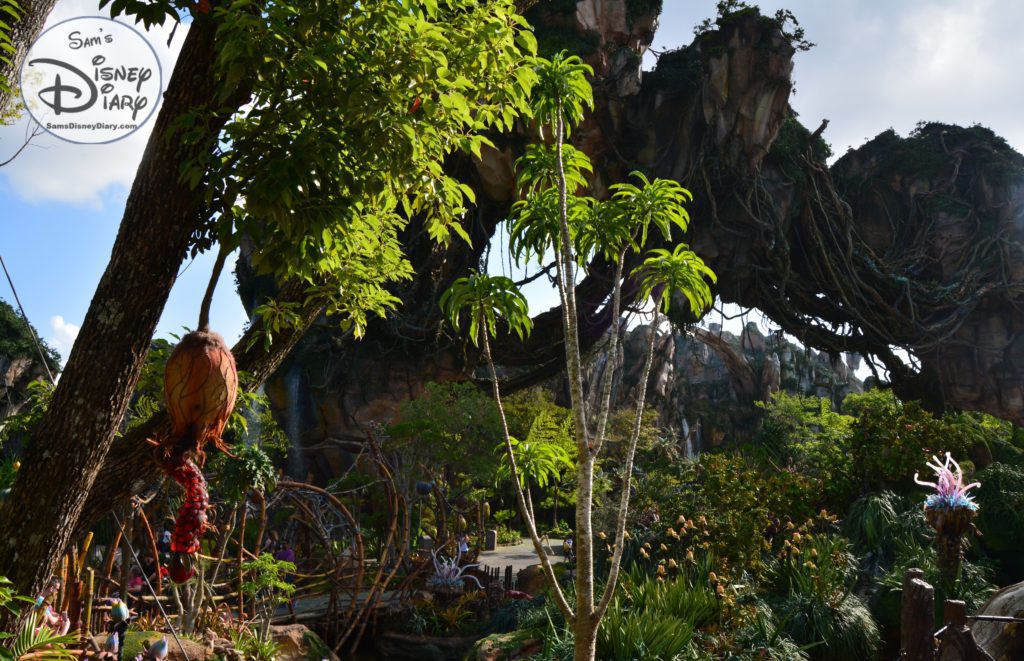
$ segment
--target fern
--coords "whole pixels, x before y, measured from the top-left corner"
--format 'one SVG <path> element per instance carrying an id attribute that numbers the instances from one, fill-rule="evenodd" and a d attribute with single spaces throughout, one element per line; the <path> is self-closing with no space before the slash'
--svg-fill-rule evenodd
<path id="1" fill-rule="evenodd" d="M 75 659 L 75 654 L 66 647 L 76 642 L 76 634 L 70 634 L 58 635 L 45 626 L 35 627 L 35 617 L 27 617 L 24 622 L 20 631 L 9 648 L 0 651 L 0 659 L 18 660 L 34 652 L 40 652 L 45 650 L 45 658 L 52 659 Z"/>

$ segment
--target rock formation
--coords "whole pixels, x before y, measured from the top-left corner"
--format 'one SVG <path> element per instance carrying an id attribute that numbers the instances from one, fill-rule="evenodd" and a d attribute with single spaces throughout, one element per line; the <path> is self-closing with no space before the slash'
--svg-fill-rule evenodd
<path id="1" fill-rule="evenodd" d="M 688 242 L 720 276 L 716 293 L 721 300 L 764 311 L 782 330 L 814 349 L 813 360 L 824 365 L 816 376 L 786 371 L 801 350 L 780 346 L 776 374 L 773 357 L 752 367 L 746 351 L 756 356 L 763 340 L 748 332 L 734 345 L 707 333 L 690 351 L 716 351 L 734 392 L 750 398 L 793 381 L 817 389 L 823 374 L 840 381 L 847 364 L 831 357 L 858 353 L 903 397 L 920 399 L 934 409 L 966 407 L 1024 424 L 1024 314 L 1020 311 L 1024 190 L 1024 159 L 988 130 L 926 124 L 906 139 L 887 132 L 827 167 L 828 149 L 819 134 L 802 126 L 789 107 L 794 53 L 802 44 L 786 23 L 748 8 L 722 16 L 689 46 L 661 56 L 654 72 L 640 74 L 640 61 L 653 36 L 661 3 L 655 0 L 547 0 L 527 11 L 543 53 L 568 48 L 593 65 L 596 108 L 572 138 L 596 163 L 589 193 L 598 196 L 639 168 L 649 176 L 676 179 L 695 193 Z M 518 135 L 498 136 L 482 160 L 452 159 L 451 170 L 478 190 L 477 207 L 465 224 L 474 244 L 433 245 L 413 218 L 404 243 L 418 277 L 394 291 L 403 303 L 400 315 L 374 323 L 360 343 L 324 321 L 305 339 L 268 389 L 293 436 L 328 473 L 339 468 L 345 446 L 362 440 L 369 420 L 386 421 L 404 398 L 415 395 L 426 380 L 475 377 L 479 356 L 444 326 L 436 300 L 455 278 L 480 265 L 486 248 L 514 200 L 513 160 L 530 138 L 525 128 Z M 494 352 L 512 389 L 550 378 L 562 370 L 561 312 L 556 309 L 536 315 L 530 340 L 498 337 Z M 592 348 L 613 324 L 607 301 L 611 267 L 598 259 L 588 265 L 577 291 L 583 346 Z M 255 304 L 262 288 L 241 269 L 242 300 Z M 657 370 L 656 389 L 672 393 L 671 378 Z M 907 351 L 916 362 L 906 365 L 896 349 Z M 636 292 L 628 280 L 623 289 L 628 298 Z"/>
<path id="2" fill-rule="evenodd" d="M 828 398 L 837 409 L 847 394 L 863 392 L 863 383 L 850 370 L 843 360 L 795 345 L 777 332 L 764 336 L 755 323 L 749 322 L 739 336 L 723 329 L 719 323 L 683 331 L 662 329 L 655 345 L 655 355 L 647 390 L 647 404 L 658 411 L 660 424 L 674 429 L 691 452 L 704 450 L 713 446 L 751 441 L 758 428 L 759 412 L 754 402 L 767 400 L 774 391 Z M 613 408 L 632 406 L 640 388 L 640 374 L 651 328 L 643 324 L 623 334 L 619 355 L 612 361 L 600 348 L 587 367 L 585 377 L 588 384 L 599 383 L 604 370 L 614 368 L 612 399 Z"/>
<path id="3" fill-rule="evenodd" d="M 28 400 L 28 385 L 33 381 L 47 378 L 46 368 L 38 354 L 33 340 L 23 319 L 9 304 L 0 299 L 0 421 L 19 412 Z M 47 363 L 55 374 L 59 368 L 59 363 L 55 354 L 44 345 L 44 349 L 47 353 Z"/>

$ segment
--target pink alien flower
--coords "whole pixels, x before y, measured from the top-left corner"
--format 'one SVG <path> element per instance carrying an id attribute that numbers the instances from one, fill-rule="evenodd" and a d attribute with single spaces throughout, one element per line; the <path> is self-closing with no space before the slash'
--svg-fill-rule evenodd
<path id="1" fill-rule="evenodd" d="M 937 457 L 933 456 L 934 463 L 926 464 L 936 473 L 937 481 L 933 483 L 920 480 L 916 472 L 913 480 L 918 484 L 935 489 L 935 493 L 928 496 L 925 503 L 927 508 L 968 508 L 973 510 L 977 509 L 977 505 L 968 494 L 969 489 L 981 486 L 978 482 L 965 485 L 963 481 L 963 473 L 959 464 L 952 457 L 948 451 L 945 455 L 945 462 L 941 462 Z"/>

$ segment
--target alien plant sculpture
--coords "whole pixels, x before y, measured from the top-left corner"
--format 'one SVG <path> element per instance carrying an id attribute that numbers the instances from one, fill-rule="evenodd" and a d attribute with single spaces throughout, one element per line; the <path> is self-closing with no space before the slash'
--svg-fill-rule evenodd
<path id="1" fill-rule="evenodd" d="M 462 593 L 464 585 L 464 580 L 469 579 L 475 582 L 482 591 L 483 586 L 476 577 L 465 573 L 468 570 L 479 567 L 479 563 L 460 566 L 461 553 L 454 558 L 447 558 L 439 555 L 435 549 L 432 553 L 434 568 L 434 573 L 428 580 L 426 585 L 428 589 L 440 593 L 453 594 Z"/>
<path id="2" fill-rule="evenodd" d="M 206 525 L 209 496 L 201 468 L 205 461 L 204 447 L 209 441 L 222 451 L 228 451 L 221 436 L 234 407 L 238 386 L 238 376 L 234 357 L 223 338 L 209 329 L 209 313 L 215 288 L 229 251 L 226 243 L 221 245 L 200 309 L 197 330 L 185 335 L 174 349 L 165 366 L 164 379 L 165 397 L 172 428 L 159 439 L 149 441 L 158 447 L 158 460 L 163 470 L 185 489 L 185 500 L 178 510 L 171 542 L 171 558 L 168 568 L 170 576 L 177 583 L 185 582 L 195 574 L 194 560 Z"/>
<path id="3" fill-rule="evenodd" d="M 157 443 L 161 467 L 185 489 L 185 499 L 178 511 L 171 543 L 170 577 L 179 584 L 194 576 L 193 557 L 198 551 L 206 522 L 209 499 L 205 480 L 200 469 L 205 460 L 204 446 L 210 441 L 219 449 L 226 451 L 221 435 L 233 409 L 238 387 L 238 379 L 234 358 L 222 337 L 210 331 L 208 326 L 201 326 L 199 330 L 185 335 L 172 353 L 165 368 L 164 384 L 167 409 L 171 422 L 171 432 Z"/>
<path id="4" fill-rule="evenodd" d="M 948 590 L 953 586 L 959 574 L 962 560 L 962 538 L 974 519 L 978 506 L 968 493 L 971 489 L 979 487 L 981 483 L 964 484 L 962 468 L 947 451 L 944 462 L 933 456 L 934 463 L 926 464 L 935 472 L 937 480 L 933 483 L 920 480 L 916 472 L 914 476 L 915 483 L 932 488 L 936 491 L 927 497 L 924 505 L 926 521 L 935 530 L 938 555 L 938 562 L 944 587 Z"/>

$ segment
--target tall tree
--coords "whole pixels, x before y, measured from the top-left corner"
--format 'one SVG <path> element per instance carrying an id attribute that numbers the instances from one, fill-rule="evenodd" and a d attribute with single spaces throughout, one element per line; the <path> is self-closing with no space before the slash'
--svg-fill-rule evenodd
<path id="1" fill-rule="evenodd" d="M 214 22 L 211 18 L 197 16 L 186 39 L 128 200 L 110 261 L 99 284 L 46 415 L 33 433 L 18 477 L 0 512 L 0 528 L 7 532 L 0 544 L 0 564 L 23 593 L 33 593 L 45 583 L 66 547 L 93 482 L 127 406 L 163 307 L 193 234 L 200 229 L 198 215 L 203 194 L 179 178 L 179 164 L 195 160 L 211 150 L 217 133 L 246 95 L 237 95 L 231 108 L 212 103 L 218 90 L 215 73 Z M 203 126 L 210 136 L 206 141 L 182 140 L 183 127 L 174 120 L 188 111 L 205 118 Z"/>
<path id="2" fill-rule="evenodd" d="M 358 336 L 369 317 L 395 305 L 383 284 L 411 273 L 397 238 L 409 215 L 423 215 L 435 241 L 466 234 L 460 223 L 472 191 L 442 171 L 443 159 L 457 149 L 476 154 L 487 141 L 482 131 L 508 128 L 525 104 L 534 75 L 522 58 L 536 47 L 510 0 L 481 4 L 473 0 L 415 1 L 370 3 L 337 0 L 295 7 L 241 2 L 216 6 L 208 13 L 196 11 L 129 198 L 113 252 L 48 411 L 34 433 L 12 492 L 0 511 L 0 564 L 23 593 L 38 591 L 65 550 L 130 399 L 156 325 L 180 265 L 190 248 L 195 252 L 222 243 L 231 249 L 243 233 L 254 237 L 263 250 L 256 253 L 259 270 L 285 284 L 282 299 L 262 305 L 252 344 L 241 347 L 240 366 L 260 367 L 252 356 L 284 337 L 286 348 L 323 308 Z M 275 352 L 248 380 L 255 388 L 282 356 Z M 135 2 L 131 6 L 148 14 L 166 3 Z"/>
<path id="3" fill-rule="evenodd" d="M 690 313 L 699 315 L 713 302 L 707 281 L 716 277 L 682 242 L 672 251 L 657 249 L 631 273 L 639 286 L 638 301 L 656 301 L 634 421 L 622 470 L 622 491 L 616 525 L 616 544 L 609 576 L 599 600 L 595 600 L 594 543 L 592 524 L 594 469 L 605 440 L 610 406 L 610 377 L 601 380 L 589 398 L 585 392 L 577 317 L 575 268 L 601 253 L 616 263 L 611 306 L 616 315 L 621 307 L 621 282 L 626 254 L 644 250 L 652 229 L 669 241 L 674 227 L 685 231 L 689 218 L 682 205 L 690 195 L 674 181 L 650 180 L 638 173 L 642 186 L 613 184 L 613 200 L 603 203 L 575 195 L 587 183 L 583 173 L 591 170 L 587 157 L 564 142 L 569 133 L 581 120 L 593 97 L 586 76 L 591 68 L 564 52 L 537 63 L 538 82 L 531 106 L 543 138 L 553 139 L 551 145 L 531 147 L 521 159 L 518 187 L 527 197 L 515 207 L 511 241 L 514 253 L 527 259 L 554 252 L 556 281 L 562 305 L 567 371 L 577 453 L 575 605 L 570 605 L 539 538 L 533 505 L 527 483 L 528 457 L 519 443 L 509 435 L 490 338 L 496 334 L 499 318 L 521 337 L 532 328 L 525 300 L 509 278 L 477 275 L 457 280 L 439 301 L 453 326 L 459 328 L 461 311 L 468 310 L 470 341 L 482 346 L 500 415 L 508 465 L 520 511 L 556 602 L 574 632 L 574 658 L 579 661 L 595 659 L 598 629 L 615 590 L 625 539 L 633 463 L 639 435 L 660 312 L 666 312 L 676 293 L 688 300 Z M 618 333 L 612 332 L 609 352 L 615 355 Z M 550 462 L 545 463 L 544 477 L 551 472 Z"/>

